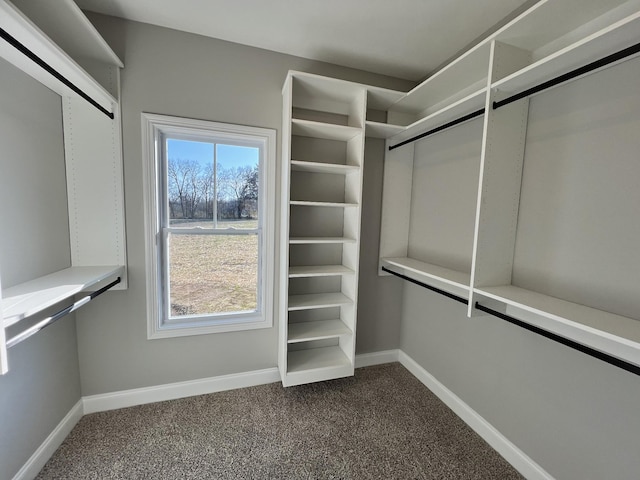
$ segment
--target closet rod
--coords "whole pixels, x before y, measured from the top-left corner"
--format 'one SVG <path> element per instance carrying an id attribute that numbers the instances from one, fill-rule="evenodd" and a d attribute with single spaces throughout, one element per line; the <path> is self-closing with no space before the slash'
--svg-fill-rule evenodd
<path id="1" fill-rule="evenodd" d="M 603 67 L 619 61 L 636 54 L 640 52 L 640 43 L 638 43 L 593 62 L 578 68 L 511 96 L 499 101 L 493 101 L 493 109 L 496 109 L 555 86 Z"/>
<path id="2" fill-rule="evenodd" d="M 0 36 L 11 45 L 62 83 L 68 87 L 92 105 L 109 117 L 109 118 L 114 119 L 114 113 L 107 110 L 82 90 L 61 74 L 14 37 L 3 29 L 0 27 Z"/>
<path id="3" fill-rule="evenodd" d="M 635 365 L 574 341 L 545 330 L 484 306 L 476 302 L 475 305 L 476 309 L 484 312 L 513 324 L 532 332 L 581 352 L 634 374 L 640 376 L 640 366 Z"/>
<path id="4" fill-rule="evenodd" d="M 399 143 L 388 148 L 390 151 L 425 137 L 439 132 L 482 115 L 485 113 L 485 109 L 483 108 L 442 125 L 421 134 L 417 135 Z"/>
<path id="5" fill-rule="evenodd" d="M 5 341 L 8 349 L 18 344 L 52 324 L 64 316 L 74 311 L 121 282 L 121 278 L 117 276 L 117 279 L 96 291 L 91 293 L 51 316 L 46 318 L 29 328 Z"/>
<path id="6" fill-rule="evenodd" d="M 634 374 L 640 376 L 640 366 L 625 361 L 574 341 L 527 323 L 505 314 L 484 306 L 477 302 L 474 307 L 478 310 L 501 319 L 551 340 L 576 350 L 605 362 Z M 440 289 L 423 283 L 406 276 L 382 267 L 382 270 L 398 277 L 462 303 L 468 305 L 468 300 Z"/>

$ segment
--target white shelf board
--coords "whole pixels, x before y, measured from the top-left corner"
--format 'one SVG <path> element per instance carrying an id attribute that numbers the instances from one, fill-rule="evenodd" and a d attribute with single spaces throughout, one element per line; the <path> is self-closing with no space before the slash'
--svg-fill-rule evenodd
<path id="1" fill-rule="evenodd" d="M 319 207 L 339 207 L 341 208 L 356 207 L 359 205 L 355 203 L 333 202 L 328 202 L 306 201 L 301 201 L 291 200 L 290 205 L 296 206 Z"/>
<path id="2" fill-rule="evenodd" d="M 2 302 L 3 324 L 5 328 L 77 294 L 84 291 L 89 291 L 95 285 L 107 279 L 114 279 L 123 275 L 124 267 L 120 266 L 100 266 L 96 267 L 72 267 L 5 289 L 2 293 Z"/>
<path id="3" fill-rule="evenodd" d="M 331 124 L 299 119 L 291 119 L 292 135 L 303 136 L 324 139 L 342 141 L 347 141 L 362 133 L 362 129 L 354 127 L 341 125 Z"/>
<path id="4" fill-rule="evenodd" d="M 288 352 L 288 364 L 287 373 L 298 373 L 321 369 L 345 367 L 350 366 L 349 360 L 340 348 L 335 345 L 330 347 L 325 347 L 302 350 L 292 351 Z"/>
<path id="5" fill-rule="evenodd" d="M 478 83 L 487 78 L 489 65 L 490 43 L 481 43 L 463 54 L 410 91 L 407 95 L 393 105 L 390 110 L 414 114 L 418 114 L 431 107 L 441 103 L 449 98 L 453 98 L 457 92 L 466 90 L 471 86 Z"/>
<path id="6" fill-rule="evenodd" d="M 122 62 L 73 0 L 40 1 L 26 0 L 13 0 L 12 2 L 17 7 L 47 35 L 59 46 L 73 58 L 80 63 L 80 59 L 88 59 L 122 68 Z"/>
<path id="7" fill-rule="evenodd" d="M 303 310 L 317 308 L 326 308 L 352 304 L 353 300 L 341 293 L 337 292 L 331 293 L 308 294 L 300 295 L 290 295 L 288 298 L 288 311 Z"/>
<path id="8" fill-rule="evenodd" d="M 470 289 L 470 273 L 462 272 L 454 270 L 406 257 L 393 257 L 391 258 L 381 258 L 381 265 L 395 272 L 426 284 L 459 296 L 464 298 L 468 298 Z"/>
<path id="9" fill-rule="evenodd" d="M 352 165 L 335 164 L 319 162 L 315 162 L 291 160 L 291 170 L 318 173 L 341 174 L 346 174 L 358 171 L 360 167 Z"/>
<path id="10" fill-rule="evenodd" d="M 392 137 L 404 131 L 406 127 L 402 126 L 378 122 L 370 121 L 366 121 L 365 136 L 373 138 L 380 138 L 384 139 Z"/>
<path id="11" fill-rule="evenodd" d="M 0 1 L 0 27 L 20 42 L 33 53 L 45 62 L 108 111 L 113 112 L 114 106 L 117 102 L 113 96 L 92 77 L 74 60 L 56 44 L 20 11 L 10 3 Z M 74 91 L 8 43 L 3 40 L 0 44 L 0 56 L 47 87 L 62 96 L 73 97 L 79 95 Z"/>
<path id="12" fill-rule="evenodd" d="M 407 92 L 403 92 L 372 86 L 366 86 L 367 94 L 367 108 L 377 110 L 386 110 L 405 96 Z"/>
<path id="13" fill-rule="evenodd" d="M 352 102 L 355 97 L 364 92 L 366 86 L 361 84 L 299 71 L 290 71 L 289 75 L 293 80 L 293 107 L 310 108 L 306 103 L 299 104 L 298 99 L 304 100 L 317 98 L 328 100 L 335 103 L 340 103 L 348 105 Z"/>
<path id="14" fill-rule="evenodd" d="M 352 238 L 340 237 L 291 237 L 289 240 L 289 244 L 351 244 L 356 243 L 356 240 Z"/>
<path id="15" fill-rule="evenodd" d="M 353 333 L 341 319 L 333 319 L 327 320 L 294 323 L 288 325 L 288 343 L 294 343 L 332 338 Z"/>
<path id="16" fill-rule="evenodd" d="M 492 87 L 504 92 L 513 93 L 522 91 L 568 72 L 637 43 L 640 39 L 638 35 L 640 31 L 640 12 L 634 14 L 540 60 L 494 83 Z"/>
<path id="17" fill-rule="evenodd" d="M 497 286 L 473 289 L 478 294 L 506 304 L 508 314 L 526 322 L 640 366 L 640 320 L 621 316 L 514 286 Z"/>
<path id="18" fill-rule="evenodd" d="M 482 88 L 454 102 L 446 104 L 441 108 L 415 122 L 408 126 L 400 133 L 392 138 L 392 143 L 399 143 L 414 136 L 445 124 L 478 110 L 484 108 L 486 99 L 486 88 Z"/>
<path id="19" fill-rule="evenodd" d="M 289 266 L 289 278 L 312 277 L 332 276 L 354 274 L 353 270 L 343 265 L 322 265 L 318 266 Z"/>

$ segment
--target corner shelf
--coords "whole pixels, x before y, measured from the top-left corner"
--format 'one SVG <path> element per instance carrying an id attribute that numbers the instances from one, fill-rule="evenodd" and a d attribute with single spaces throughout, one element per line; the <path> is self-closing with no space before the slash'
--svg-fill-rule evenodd
<path id="1" fill-rule="evenodd" d="M 342 293 L 336 292 L 331 293 L 306 294 L 302 295 L 292 295 L 288 297 L 288 310 L 292 311 L 313 309 L 322 308 L 339 307 L 345 305 L 353 305 L 354 301 Z"/>
<path id="2" fill-rule="evenodd" d="M 299 119 L 291 119 L 291 129 L 292 135 L 296 135 L 322 139 L 342 141 L 347 141 L 361 134 L 362 129 L 354 127 Z"/>
<path id="3" fill-rule="evenodd" d="M 294 323 L 289 325 L 289 332 L 288 343 L 294 343 L 326 339 L 336 337 L 353 333 L 339 318 L 333 320 L 328 320 Z"/>
<path id="4" fill-rule="evenodd" d="M 124 266 L 106 266 L 104 267 L 71 267 L 4 290 L 2 295 L 3 317 L 4 329 L 24 319 L 40 312 L 83 291 L 88 291 L 94 286 L 103 281 L 116 278 L 124 274 Z"/>

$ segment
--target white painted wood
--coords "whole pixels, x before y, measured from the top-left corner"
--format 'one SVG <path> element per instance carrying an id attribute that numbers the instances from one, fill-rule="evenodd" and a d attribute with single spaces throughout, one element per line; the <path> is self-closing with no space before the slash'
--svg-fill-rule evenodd
<path id="1" fill-rule="evenodd" d="M 304 161 L 291 160 L 290 164 L 292 171 L 301 171 L 317 173 L 342 174 L 343 175 L 352 172 L 357 171 L 360 167 L 352 165 L 347 165 L 327 163 Z"/>
<path id="2" fill-rule="evenodd" d="M 5 328 L 60 302 L 70 298 L 76 294 L 85 291 L 89 291 L 99 283 L 108 283 L 123 275 L 124 267 L 120 266 L 96 266 L 94 267 L 72 267 L 5 289 L 2 293 L 3 317 L 3 324 Z"/>
<path id="3" fill-rule="evenodd" d="M 477 293 L 491 299 L 497 300 L 507 305 L 507 313 L 526 322 L 634 364 L 640 366 L 640 320 L 628 318 L 588 307 L 532 291 L 509 285 L 476 289 Z"/>
<path id="4" fill-rule="evenodd" d="M 638 31 L 640 31 L 640 12 L 637 12 L 607 27 L 547 56 L 508 75 L 498 77 L 498 80 L 492 83 L 492 88 L 498 89 L 501 93 L 498 99 L 511 93 L 520 92 L 582 66 L 632 45 L 638 42 Z"/>
<path id="5" fill-rule="evenodd" d="M 289 330 L 288 343 L 292 343 L 308 341 L 318 340 L 336 337 L 353 333 L 351 329 L 340 319 L 328 320 L 293 323 L 289 325 Z"/>
<path id="6" fill-rule="evenodd" d="M 328 276 L 343 275 L 351 275 L 355 273 L 354 270 L 343 265 L 321 265 L 317 266 L 289 266 L 289 278 L 304 277 Z"/>
<path id="7" fill-rule="evenodd" d="M 11 0 L 13 4 L 33 22 L 63 50 L 86 69 L 82 61 L 90 60 L 105 64 L 124 67 L 122 62 L 73 0 L 58 0 L 54 2 L 47 0 Z"/>
<path id="8" fill-rule="evenodd" d="M 399 351 L 399 362 L 442 401 L 506 460 L 526 478 L 530 480 L 553 480 L 552 476 L 508 439 L 505 435 L 498 430 L 454 393 L 403 351 Z"/>
<path id="9" fill-rule="evenodd" d="M 405 257 L 392 257 L 390 258 L 381 258 L 381 265 L 393 271 L 426 284 L 454 294 L 466 299 L 469 295 L 470 274 L 466 272 L 461 272 L 409 258 Z"/>
<path id="10" fill-rule="evenodd" d="M 288 296 L 288 311 L 313 309 L 316 308 L 323 308 L 336 307 L 353 304 L 354 300 L 341 293 L 319 293 L 315 294 L 293 295 Z"/>
<path id="11" fill-rule="evenodd" d="M 288 244 L 335 244 L 356 243 L 356 240 L 354 238 L 340 237 L 291 237 Z"/>
<path id="12" fill-rule="evenodd" d="M 84 412 L 82 399 L 80 399 L 65 416 L 15 475 L 12 480 L 30 480 L 35 478 L 72 430 L 82 417 Z"/>
<path id="13" fill-rule="evenodd" d="M 327 202 L 305 201 L 290 201 L 290 205 L 295 206 L 320 207 L 334 207 L 341 208 L 356 207 L 359 205 L 355 203 L 333 202 Z"/>
<path id="14" fill-rule="evenodd" d="M 117 117 L 113 120 L 104 115 L 80 98 L 64 98 L 63 103 L 63 119 L 71 252 L 72 266 L 113 265 L 127 265 L 125 230 L 123 172 L 119 110 L 115 105 L 114 112 Z M 123 282 L 117 289 L 127 289 L 126 275 L 123 275 Z"/>
<path id="15" fill-rule="evenodd" d="M 348 126 L 317 122 L 299 119 L 292 119 L 292 135 L 297 135 L 332 140 L 347 141 L 360 134 L 363 129 L 354 127 Z"/>
<path id="16" fill-rule="evenodd" d="M 472 262 L 471 283 L 472 287 L 511 283 L 511 279 L 520 194 L 521 179 L 527 127 L 528 99 L 523 99 L 496 110 L 492 108 L 495 92 L 489 89 L 486 101 L 486 108 L 474 238 Z M 492 41 L 489 81 L 504 72 L 517 68 L 528 61 L 528 52 L 506 45 Z M 468 312 L 470 316 L 474 313 L 474 302 L 472 289 Z"/>
<path id="17" fill-rule="evenodd" d="M 351 363 L 339 347 L 322 347 L 304 350 L 300 350 L 289 352 L 288 367 L 288 374 L 306 372 L 321 369 L 349 367 Z"/>
<path id="18" fill-rule="evenodd" d="M 112 95 L 81 68 L 72 58 L 53 42 L 40 29 L 12 4 L 3 0 L 0 3 L 0 27 L 10 34 L 40 58 L 83 91 L 104 108 L 111 112 L 117 102 Z M 76 93 L 12 46 L 3 40 L 0 44 L 0 55 L 8 61 L 52 90 L 65 97 L 80 98 Z"/>
<path id="19" fill-rule="evenodd" d="M 413 166 L 414 158 L 414 145 L 410 144 L 398 149 L 389 151 L 388 146 L 393 143 L 387 139 L 383 181 L 381 223 L 379 257 L 406 257 L 407 253 L 410 222 Z M 383 272 L 379 269 L 379 275 L 388 275 Z"/>
<path id="20" fill-rule="evenodd" d="M 392 137 L 399 134 L 405 130 L 405 127 L 397 125 L 371 121 L 366 121 L 366 136 L 374 138 L 380 138 L 384 139 Z"/>

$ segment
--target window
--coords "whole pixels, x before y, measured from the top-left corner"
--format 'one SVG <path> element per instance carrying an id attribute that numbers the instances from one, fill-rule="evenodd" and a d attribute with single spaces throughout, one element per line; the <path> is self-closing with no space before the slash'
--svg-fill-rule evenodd
<path id="1" fill-rule="evenodd" d="M 275 130 L 148 114 L 143 114 L 145 177 L 145 210 L 147 250 L 147 280 L 148 338 L 159 338 L 270 327 L 272 322 L 275 202 Z"/>

